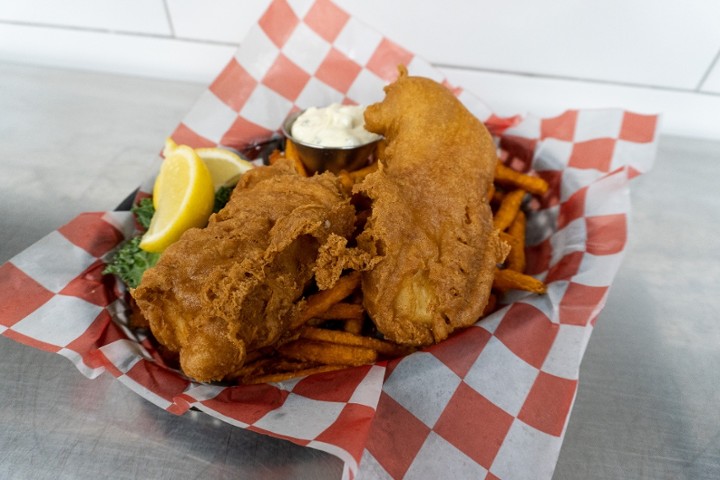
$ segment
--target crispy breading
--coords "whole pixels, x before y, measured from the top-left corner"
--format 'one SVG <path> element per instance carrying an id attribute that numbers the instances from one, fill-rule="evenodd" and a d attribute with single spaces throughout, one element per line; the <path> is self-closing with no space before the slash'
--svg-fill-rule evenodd
<path id="1" fill-rule="evenodd" d="M 348 237 L 354 230 L 355 212 L 334 174 L 325 174 L 307 178 L 299 176 L 289 162 L 283 160 L 273 166 L 254 169 L 243 175 L 226 207 L 211 218 L 206 228 L 189 230 L 164 252 L 157 265 L 146 272 L 133 295 L 157 340 L 179 355 L 181 367 L 185 374 L 198 381 L 215 381 L 230 377 L 242 367 L 248 353 L 277 342 L 286 333 L 298 301 L 315 274 L 318 252 L 329 238 Z"/>
<path id="2" fill-rule="evenodd" d="M 508 246 L 500 240 L 492 222 L 492 214 L 487 199 L 497 161 L 495 146 L 487 130 L 446 87 L 430 79 L 409 76 L 402 67 L 399 78 L 387 87 L 384 100 L 367 108 L 365 114 L 365 129 L 385 136 L 385 147 L 380 157 L 378 170 L 367 175 L 353 192 L 366 195 L 372 201 L 372 213 L 357 241 L 358 247 L 381 259 L 373 268 L 363 273 L 362 286 L 365 307 L 380 332 L 391 341 L 409 345 L 426 345 L 443 340 L 455 329 L 473 324 L 481 315 L 489 297 L 495 267 L 507 254 Z"/>

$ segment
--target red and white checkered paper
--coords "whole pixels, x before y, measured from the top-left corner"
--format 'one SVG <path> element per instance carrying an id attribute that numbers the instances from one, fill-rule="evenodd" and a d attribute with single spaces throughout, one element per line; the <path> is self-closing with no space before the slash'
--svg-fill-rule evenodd
<path id="1" fill-rule="evenodd" d="M 629 179 L 652 168 L 656 147 L 658 117 L 615 110 L 570 110 L 555 118 L 499 118 L 471 93 L 455 88 L 456 95 L 496 134 L 505 162 L 533 169 L 550 183 L 552 189 L 529 219 L 529 271 L 548 282 L 548 294 L 540 296 L 517 292 L 503 309 L 442 343 L 402 359 L 275 384 L 230 387 L 194 383 L 164 365 L 148 341 L 128 330 L 123 286 L 101 273 L 106 258 L 123 239 L 133 234 L 135 225 L 129 212 L 84 213 L 0 267 L 0 333 L 28 345 L 68 357 L 90 379 L 107 371 L 141 396 L 176 415 L 194 407 L 231 424 L 329 452 L 345 461 L 345 478 L 551 478 L 577 388 L 579 366 L 592 329 L 622 259 L 628 238 Z M 395 78 L 397 64 L 407 64 L 410 73 L 446 82 L 428 63 L 352 17 L 328 0 L 307 1 L 275 0 L 225 67 L 172 134 L 175 141 L 196 147 L 220 145 L 238 149 L 273 135 L 291 110 L 337 102 L 368 104 L 383 99 L 382 87 Z M 148 190 L 155 172 L 150 172 L 142 187 Z"/>

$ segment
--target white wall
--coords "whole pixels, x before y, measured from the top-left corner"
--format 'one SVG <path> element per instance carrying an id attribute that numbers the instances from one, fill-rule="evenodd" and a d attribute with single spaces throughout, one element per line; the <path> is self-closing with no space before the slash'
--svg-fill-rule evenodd
<path id="1" fill-rule="evenodd" d="M 663 113 L 663 133 L 720 139 L 720 2 L 713 0 L 513 0 L 499 1 L 477 0 L 334 0 L 339 6 L 444 70 L 451 81 L 481 96 L 500 116 L 526 112 L 551 116 L 568 108 L 619 107 L 643 113 Z M 0 0 L 0 61 L 67 67 L 207 83 L 222 69 L 247 31 L 258 19 L 271 0 Z"/>

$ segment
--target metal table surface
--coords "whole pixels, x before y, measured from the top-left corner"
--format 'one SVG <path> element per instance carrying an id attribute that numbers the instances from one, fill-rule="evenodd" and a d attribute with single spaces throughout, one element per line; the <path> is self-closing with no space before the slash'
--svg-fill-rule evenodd
<path id="1" fill-rule="evenodd" d="M 720 142 L 663 137 L 654 169 L 633 182 L 629 249 L 587 349 L 581 369 L 579 389 L 554 479 L 720 479 L 720 299 L 720 264 L 718 250 L 720 234 Z M 236 428 L 194 411 L 178 417 L 154 406 L 107 375 L 89 381 L 61 356 L 35 350 L 0 336 L 0 479 L 111 479 L 341 478 L 342 462 L 327 454 Z M 0 65 L 0 264 L 83 211 L 110 210 L 136 187 L 147 165 L 204 87 L 198 85 L 14 65 Z"/>

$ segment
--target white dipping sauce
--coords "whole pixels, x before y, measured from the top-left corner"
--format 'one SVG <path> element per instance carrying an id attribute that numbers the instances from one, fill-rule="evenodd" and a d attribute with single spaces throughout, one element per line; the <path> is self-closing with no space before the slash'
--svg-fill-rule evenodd
<path id="1" fill-rule="evenodd" d="M 349 147 L 361 145 L 377 140 L 381 137 L 364 129 L 364 106 L 333 104 L 324 108 L 311 107 L 301 114 L 293 124 L 290 132 L 293 138 L 303 143 L 327 147 Z"/>

